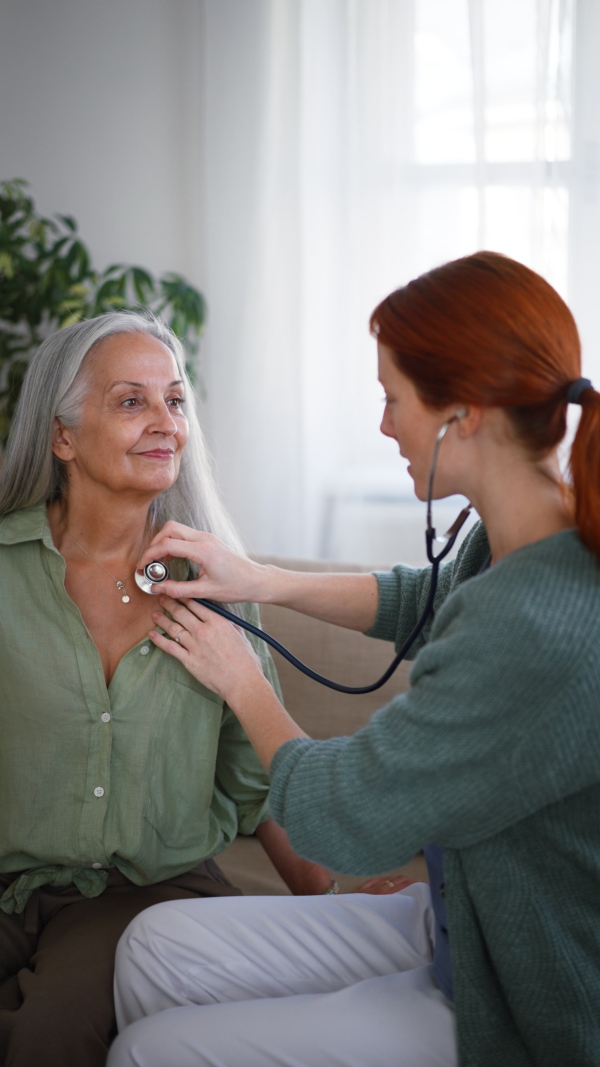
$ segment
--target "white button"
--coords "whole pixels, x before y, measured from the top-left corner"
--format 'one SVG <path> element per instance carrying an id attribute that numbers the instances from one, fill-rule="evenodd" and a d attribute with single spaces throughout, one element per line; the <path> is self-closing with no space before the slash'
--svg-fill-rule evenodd
<path id="1" fill-rule="evenodd" d="M 102 722 L 107 723 L 110 721 L 111 717 L 110 713 L 106 712 L 101 715 L 101 718 Z"/>
<path id="2" fill-rule="evenodd" d="M 146 655 L 150 652 L 150 647 L 146 645 L 143 645 L 140 650 L 140 654 L 145 656 Z"/>
<path id="3" fill-rule="evenodd" d="M 96 862 L 92 863 L 92 868 L 97 869 L 98 869 L 102 868 L 103 864 L 99 862 Z"/>
<path id="4" fill-rule="evenodd" d="M 97 797 L 101 797 L 105 794 L 103 793 L 105 792 L 103 788 L 99 786 L 94 789 L 94 795 Z"/>

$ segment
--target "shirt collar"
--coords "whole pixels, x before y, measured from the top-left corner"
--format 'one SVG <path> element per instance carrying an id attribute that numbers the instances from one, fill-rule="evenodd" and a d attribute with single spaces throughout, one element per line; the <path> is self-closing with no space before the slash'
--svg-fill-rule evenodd
<path id="1" fill-rule="evenodd" d="M 0 544 L 15 544 L 37 540 L 42 540 L 46 547 L 56 551 L 52 538 L 47 516 L 46 502 L 42 500 L 32 506 L 9 513 L 0 518 Z"/>

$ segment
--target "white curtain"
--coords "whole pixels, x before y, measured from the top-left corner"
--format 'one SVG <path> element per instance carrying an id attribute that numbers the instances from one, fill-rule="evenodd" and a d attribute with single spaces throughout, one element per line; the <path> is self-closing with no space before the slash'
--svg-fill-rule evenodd
<path id="1" fill-rule="evenodd" d="M 231 509 L 251 550 L 292 555 L 337 555 L 345 518 L 341 502 L 372 503 L 379 532 L 385 526 L 386 506 L 410 495 L 410 483 L 392 443 L 379 436 L 380 390 L 376 382 L 375 347 L 367 329 L 370 311 L 387 292 L 437 263 L 485 246 L 509 253 L 538 269 L 565 294 L 582 253 L 573 247 L 573 232 L 586 229 L 578 213 L 580 172 L 574 164 L 573 142 L 590 142 L 573 121 L 573 101 L 586 100 L 591 85 L 575 83 L 571 75 L 577 15 L 600 42 L 593 0 L 432 0 L 204 0 L 206 248 L 210 268 L 206 286 L 211 317 L 206 346 L 207 413 L 221 482 Z M 374 540 L 351 554 L 380 559 L 384 548 Z"/>

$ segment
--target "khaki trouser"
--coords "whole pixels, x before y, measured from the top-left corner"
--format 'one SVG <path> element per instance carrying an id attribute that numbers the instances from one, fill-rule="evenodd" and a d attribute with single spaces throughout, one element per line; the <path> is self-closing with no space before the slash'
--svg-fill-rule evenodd
<path id="1" fill-rule="evenodd" d="M 113 998 L 113 971 L 116 946 L 123 931 L 139 912 L 159 902 L 206 896 L 237 895 L 241 892 L 231 885 L 215 863 L 210 860 L 177 878 L 143 887 L 136 886 L 115 868 L 110 870 L 107 888 L 98 898 L 85 899 L 73 885 L 61 888 L 44 886 L 34 892 L 23 914 L 9 916 L 0 910 L 0 1067 L 104 1067 L 109 1046 L 116 1033 Z M 0 895 L 15 876 L 0 875 Z"/>

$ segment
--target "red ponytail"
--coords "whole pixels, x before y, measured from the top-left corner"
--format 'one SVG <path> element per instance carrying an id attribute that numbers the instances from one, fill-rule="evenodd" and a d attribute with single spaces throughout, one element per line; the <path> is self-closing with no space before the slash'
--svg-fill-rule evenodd
<path id="1" fill-rule="evenodd" d="M 582 413 L 576 435 L 571 449 L 570 466 L 575 502 L 575 520 L 582 542 L 600 558 L 600 394 L 592 389 L 587 389 L 581 396 Z"/>
<path id="2" fill-rule="evenodd" d="M 567 387 L 580 376 L 580 343 L 573 315 L 556 291 L 537 273 L 509 258 L 493 252 L 482 252 L 448 263 L 425 274 L 385 298 L 371 315 L 371 331 L 393 352 L 399 368 L 412 380 L 425 404 L 441 408 L 453 403 L 506 407 L 523 444 L 536 456 L 543 456 L 558 445 L 566 432 Z M 582 541 L 600 558 L 600 395 L 589 389 L 582 396 L 583 413 L 571 456 L 575 519 Z"/>

